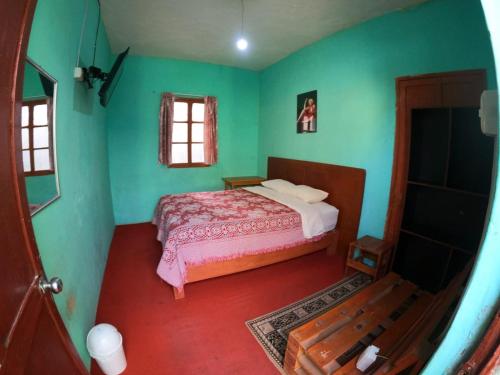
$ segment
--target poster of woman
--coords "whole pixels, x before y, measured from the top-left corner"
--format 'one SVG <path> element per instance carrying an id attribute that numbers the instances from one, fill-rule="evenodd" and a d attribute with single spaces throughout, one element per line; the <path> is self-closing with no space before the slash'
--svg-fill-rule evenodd
<path id="1" fill-rule="evenodd" d="M 297 95 L 297 122 L 296 120 L 297 133 L 313 133 L 317 131 L 317 90 L 308 92 Z"/>

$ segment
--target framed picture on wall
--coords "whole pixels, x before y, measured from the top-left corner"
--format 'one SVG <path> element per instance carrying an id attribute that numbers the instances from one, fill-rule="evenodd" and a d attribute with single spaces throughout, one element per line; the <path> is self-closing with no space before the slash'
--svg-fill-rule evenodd
<path id="1" fill-rule="evenodd" d="M 315 91 L 311 91 L 297 95 L 297 117 L 296 123 L 297 133 L 313 133 L 317 132 L 317 90 L 313 90 Z"/>

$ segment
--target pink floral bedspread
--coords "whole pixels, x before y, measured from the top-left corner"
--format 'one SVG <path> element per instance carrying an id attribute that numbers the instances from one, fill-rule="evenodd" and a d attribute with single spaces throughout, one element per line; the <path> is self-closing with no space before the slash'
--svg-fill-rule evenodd
<path id="1" fill-rule="evenodd" d="M 159 276 L 173 286 L 180 287 L 185 283 L 186 265 L 198 265 L 203 263 L 237 258 L 243 255 L 264 253 L 288 248 L 308 241 L 304 237 L 299 213 L 277 202 L 245 190 L 235 190 L 167 195 L 161 198 L 156 208 L 153 223 L 158 226 L 157 239 L 163 244 L 163 253 L 157 269 Z"/>

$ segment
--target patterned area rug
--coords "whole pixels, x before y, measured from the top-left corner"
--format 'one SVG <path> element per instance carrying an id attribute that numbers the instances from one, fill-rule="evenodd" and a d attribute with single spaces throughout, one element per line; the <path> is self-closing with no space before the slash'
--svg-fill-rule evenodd
<path id="1" fill-rule="evenodd" d="M 245 323 L 276 367 L 283 373 L 283 365 L 287 342 L 289 332 L 295 328 L 320 315 L 348 298 L 370 283 L 371 279 L 367 274 L 357 273 L 345 279 L 297 302 L 280 309 L 248 321 Z"/>

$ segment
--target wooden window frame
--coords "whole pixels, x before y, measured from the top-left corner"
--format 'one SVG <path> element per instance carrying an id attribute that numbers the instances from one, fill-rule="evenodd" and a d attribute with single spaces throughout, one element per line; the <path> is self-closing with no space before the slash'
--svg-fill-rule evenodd
<path id="1" fill-rule="evenodd" d="M 206 163 L 195 163 L 191 162 L 192 152 L 190 147 L 194 144 L 202 144 L 205 146 L 205 138 L 203 142 L 192 142 L 192 125 L 201 123 L 205 125 L 204 121 L 192 121 L 192 105 L 196 103 L 205 104 L 204 98 L 196 98 L 176 97 L 174 102 L 187 103 L 188 107 L 188 114 L 186 122 L 188 129 L 188 137 L 187 142 L 174 142 L 171 140 L 169 140 L 171 146 L 175 144 L 187 144 L 188 148 L 188 163 L 168 163 L 168 167 L 173 168 L 181 168 L 204 167 L 209 167 L 210 165 Z M 172 121 L 172 134 L 175 121 Z M 170 152 L 172 152 L 172 147 L 170 147 Z M 175 115 L 175 108 L 174 110 L 174 117 Z"/>
<path id="2" fill-rule="evenodd" d="M 28 106 L 29 110 L 28 125 L 21 128 L 24 129 L 28 129 L 29 135 L 29 146 L 26 150 L 23 147 L 22 151 L 29 151 L 30 159 L 30 164 L 31 170 L 28 172 L 24 171 L 24 176 L 39 176 L 55 174 L 53 155 L 53 128 L 52 113 L 48 112 L 47 115 L 47 125 L 41 125 L 35 126 L 33 116 L 34 107 L 38 105 L 47 104 L 49 111 L 52 105 L 50 96 L 42 99 L 26 100 L 22 101 L 22 107 Z M 34 151 L 39 149 L 48 149 L 49 153 L 50 169 L 34 171 Z M 48 139 L 49 137 L 48 147 L 34 149 L 34 144 L 33 129 L 42 127 L 48 127 Z"/>

